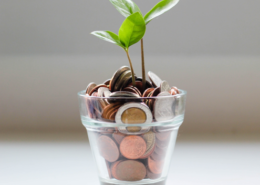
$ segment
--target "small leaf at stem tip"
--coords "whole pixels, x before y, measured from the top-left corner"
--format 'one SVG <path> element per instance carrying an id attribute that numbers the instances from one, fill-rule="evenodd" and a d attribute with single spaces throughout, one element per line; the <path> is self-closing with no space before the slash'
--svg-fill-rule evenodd
<path id="1" fill-rule="evenodd" d="M 136 43 L 142 39 L 145 33 L 146 29 L 146 25 L 142 15 L 138 12 L 136 12 L 125 19 L 125 20 L 122 24 L 119 30 L 119 38 L 121 42 L 125 47 L 126 49 L 130 47 L 132 45 Z"/>
<path id="2" fill-rule="evenodd" d="M 114 6 L 123 16 L 127 17 L 133 14 L 134 13 L 138 12 L 142 15 L 141 11 L 137 5 L 131 0 L 110 0 L 110 1 Z"/>
<path id="3" fill-rule="evenodd" d="M 120 42 L 118 35 L 117 35 L 114 33 L 110 31 L 94 31 L 92 32 L 91 33 L 91 34 L 96 36 L 101 39 L 106 41 L 109 42 L 113 43 L 123 48 L 124 49 L 125 49 L 124 45 Z"/>
<path id="4" fill-rule="evenodd" d="M 163 0 L 161 1 L 157 4 L 145 15 L 144 19 L 146 24 L 147 24 L 153 19 L 157 17 L 166 12 L 175 6 L 179 1 L 180 0 Z"/>

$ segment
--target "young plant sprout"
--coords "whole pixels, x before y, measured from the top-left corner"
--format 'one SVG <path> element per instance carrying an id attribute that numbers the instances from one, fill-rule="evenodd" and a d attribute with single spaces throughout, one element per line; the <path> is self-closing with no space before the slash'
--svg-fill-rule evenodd
<path id="1" fill-rule="evenodd" d="M 126 17 L 119 30 L 118 35 L 110 31 L 95 31 L 90 33 L 104 40 L 115 44 L 123 48 L 127 55 L 131 69 L 133 86 L 135 86 L 135 80 L 134 71 L 131 60 L 129 54 L 129 47 L 134 44 L 141 40 L 141 48 L 142 70 L 142 85 L 144 90 L 146 82 L 145 68 L 144 51 L 143 41 L 143 37 L 146 31 L 146 25 L 153 19 L 159 16 L 169 10 L 177 4 L 180 0 L 163 0 L 156 4 L 143 18 L 140 8 L 131 0 L 109 0 L 121 14 Z"/>

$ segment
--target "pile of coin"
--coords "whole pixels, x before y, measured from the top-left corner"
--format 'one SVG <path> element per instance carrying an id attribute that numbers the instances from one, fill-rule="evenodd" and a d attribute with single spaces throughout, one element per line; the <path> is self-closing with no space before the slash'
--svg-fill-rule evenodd
<path id="1" fill-rule="evenodd" d="M 164 167 L 164 161 L 167 151 L 171 135 L 171 131 L 166 131 L 159 128 L 155 127 L 149 131 L 143 134 L 137 135 L 132 135 L 124 134 L 120 132 L 116 129 L 112 127 L 109 131 L 99 132 L 95 132 L 96 140 L 100 155 L 105 159 L 109 176 L 111 179 L 113 178 L 124 181 L 138 181 L 146 178 L 149 179 L 155 179 L 160 178 Z"/>
<path id="2" fill-rule="evenodd" d="M 145 123 L 155 121 L 165 121 L 173 119 L 177 111 L 175 111 L 176 99 L 172 98 L 160 98 L 156 99 L 153 97 L 158 97 L 175 95 L 181 93 L 177 87 L 170 87 L 168 83 L 160 79 L 157 75 L 152 72 L 148 72 L 148 76 L 151 81 L 152 82 L 146 81 L 145 87 L 143 87 L 142 78 L 135 77 L 136 84 L 137 85 L 133 86 L 131 72 L 129 67 L 124 66 L 117 70 L 114 74 L 111 79 L 106 80 L 103 84 L 98 85 L 93 82 L 88 85 L 86 89 L 86 97 L 90 96 L 99 97 L 103 97 L 96 99 L 86 98 L 86 103 L 87 107 L 88 115 L 91 119 L 95 119 L 103 121 L 122 123 L 120 122 L 133 124 L 138 123 Z M 123 112 L 121 107 L 130 102 L 136 102 L 136 104 L 128 104 L 127 109 L 125 107 Z M 131 117 L 132 114 L 135 117 Z"/>
<path id="3" fill-rule="evenodd" d="M 143 88 L 142 78 L 135 77 L 136 82 L 134 87 L 132 80 L 131 72 L 129 67 L 124 66 L 115 72 L 111 79 L 107 80 L 102 84 L 98 85 L 92 82 L 86 87 L 86 104 L 88 117 L 95 120 L 116 123 L 122 125 L 127 124 L 128 126 L 123 126 L 108 128 L 103 128 L 98 131 L 94 131 L 96 144 L 99 149 L 99 154 L 105 159 L 109 177 L 124 181 L 138 181 L 145 178 L 154 179 L 160 178 L 162 172 L 164 167 L 164 161 L 171 135 L 171 131 L 166 130 L 162 127 L 149 127 L 145 126 L 146 123 L 159 122 L 172 120 L 178 113 L 178 99 L 171 96 L 180 94 L 179 88 L 174 87 L 170 87 L 168 83 L 160 79 L 157 75 L 152 72 L 148 72 L 148 76 L 151 82 L 147 81 Z M 129 126 L 129 124 L 138 124 L 138 126 Z M 156 98 L 165 96 L 165 98 Z"/>

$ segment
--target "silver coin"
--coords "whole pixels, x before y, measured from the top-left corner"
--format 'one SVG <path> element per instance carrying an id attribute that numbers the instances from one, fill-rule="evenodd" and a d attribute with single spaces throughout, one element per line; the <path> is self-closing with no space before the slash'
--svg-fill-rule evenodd
<path id="1" fill-rule="evenodd" d="M 154 73 L 150 71 L 148 72 L 148 76 L 152 83 L 155 87 L 160 87 L 162 80 Z"/>
<path id="2" fill-rule="evenodd" d="M 93 82 L 91 82 L 91 84 L 90 82 L 86 88 L 86 94 L 89 94 L 93 88 L 94 88 L 98 85 Z"/>
<path id="3" fill-rule="evenodd" d="M 156 97 L 160 97 L 156 99 L 154 103 L 154 116 L 155 120 L 159 122 L 161 121 L 165 121 L 170 120 L 174 118 L 174 114 L 175 110 L 172 109 L 173 106 L 175 101 L 174 97 L 170 97 L 171 95 L 169 92 L 162 92 Z M 163 95 L 164 96 L 170 96 L 168 97 L 170 98 L 163 98 Z M 161 96 L 162 98 L 160 98 Z"/>
<path id="4" fill-rule="evenodd" d="M 118 111 L 116 114 L 115 118 L 115 122 L 121 124 L 125 124 L 122 119 L 122 116 L 124 112 L 128 109 L 133 108 L 142 110 L 145 114 L 146 118 L 145 122 L 139 124 L 147 124 L 152 123 L 152 121 L 153 117 L 151 112 L 149 108 L 146 104 L 142 103 L 134 103 L 130 102 L 132 103 L 126 103 L 118 109 Z M 128 134 L 130 133 L 136 135 L 136 134 L 140 134 L 144 133 L 149 132 L 149 131 L 151 127 L 139 127 L 141 128 L 137 131 L 133 132 L 128 130 L 132 130 L 127 127 L 118 127 L 118 129 L 121 133 Z"/>
<path id="5" fill-rule="evenodd" d="M 169 92 L 170 94 L 171 89 L 168 83 L 169 82 L 163 81 L 162 81 L 160 85 L 160 92 Z"/>
<path id="6" fill-rule="evenodd" d="M 104 97 L 104 93 L 105 91 L 109 91 L 110 92 L 108 88 L 104 87 L 100 87 L 98 90 L 98 97 Z"/>
<path id="7" fill-rule="evenodd" d="M 103 96 L 104 97 L 108 98 L 109 97 L 110 97 L 111 92 L 109 91 L 104 91 Z"/>

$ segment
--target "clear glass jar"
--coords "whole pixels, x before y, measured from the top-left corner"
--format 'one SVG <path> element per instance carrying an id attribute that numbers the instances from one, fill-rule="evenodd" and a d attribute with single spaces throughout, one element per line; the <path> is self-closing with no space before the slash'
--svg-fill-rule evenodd
<path id="1" fill-rule="evenodd" d="M 85 90 L 78 93 L 80 108 L 81 119 L 83 124 L 87 130 L 92 152 L 97 165 L 99 178 L 102 185 L 142 184 L 143 185 L 164 185 L 167 177 L 170 164 L 179 128 L 184 119 L 186 96 L 186 92 L 180 89 L 180 93 L 176 95 L 145 98 L 120 97 L 110 98 L 98 97 L 86 95 Z"/>

